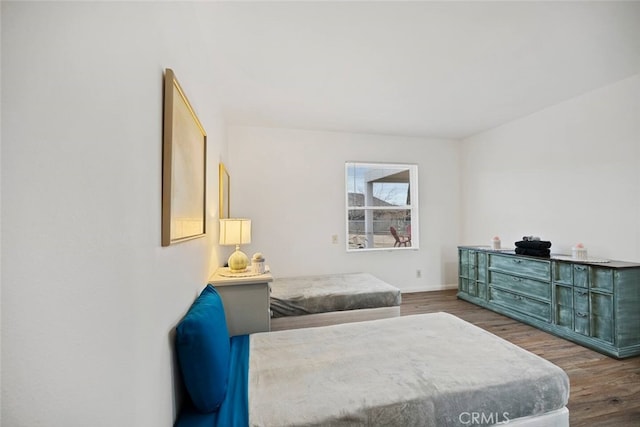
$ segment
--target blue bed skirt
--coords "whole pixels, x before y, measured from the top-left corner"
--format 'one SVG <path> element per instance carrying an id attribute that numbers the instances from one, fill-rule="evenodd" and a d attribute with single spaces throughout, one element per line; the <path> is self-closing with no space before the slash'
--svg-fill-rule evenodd
<path id="1" fill-rule="evenodd" d="M 218 410 L 214 412 L 203 414 L 196 411 L 188 401 L 178 417 L 175 427 L 248 427 L 248 374 L 249 352 L 249 335 L 231 336 L 231 345 L 229 379 L 225 398 Z"/>

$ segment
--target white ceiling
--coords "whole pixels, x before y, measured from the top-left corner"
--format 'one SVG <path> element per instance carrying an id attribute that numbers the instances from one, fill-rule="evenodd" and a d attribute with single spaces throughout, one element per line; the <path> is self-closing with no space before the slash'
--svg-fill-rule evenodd
<path id="1" fill-rule="evenodd" d="M 315 2 L 201 3 L 200 25 L 208 40 L 213 68 L 212 88 L 220 98 L 227 121 L 232 124 L 253 125 L 431 137 L 463 138 L 529 114 L 640 72 L 640 2 L 477 2 Z"/>

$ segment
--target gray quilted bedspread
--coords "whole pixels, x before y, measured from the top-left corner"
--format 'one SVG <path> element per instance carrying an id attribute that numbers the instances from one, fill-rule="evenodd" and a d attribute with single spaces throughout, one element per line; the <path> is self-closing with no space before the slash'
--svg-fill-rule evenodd
<path id="1" fill-rule="evenodd" d="M 548 361 L 456 317 L 446 313 L 433 313 L 314 328 L 252 334 L 250 338 L 249 385 L 249 414 L 251 426 L 467 426 L 474 413 L 481 422 L 473 425 L 485 425 L 493 421 L 503 422 L 521 417 L 539 415 L 562 408 L 568 403 L 569 381 L 564 371 Z"/>
<path id="2" fill-rule="evenodd" d="M 383 281 L 368 273 L 351 273 L 349 274 L 340 274 L 309 276 L 275 279 L 272 284 L 271 301 L 271 309 L 274 317 L 292 316 L 337 311 L 371 308 L 398 306 L 401 302 L 401 290 Z"/>

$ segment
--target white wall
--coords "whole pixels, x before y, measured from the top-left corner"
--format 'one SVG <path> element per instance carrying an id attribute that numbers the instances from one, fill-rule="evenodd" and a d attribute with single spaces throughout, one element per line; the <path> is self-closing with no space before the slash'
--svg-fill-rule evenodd
<path id="1" fill-rule="evenodd" d="M 635 261 L 640 261 L 640 111 L 640 74 L 467 139 L 462 144 L 461 166 L 462 176 L 462 244 L 488 244 L 492 236 L 500 235 L 504 246 L 511 246 L 524 235 L 538 235 L 553 242 L 553 252 L 570 253 L 571 246 L 579 242 L 584 243 L 590 256 Z"/>
<path id="2" fill-rule="evenodd" d="M 224 159 L 231 173 L 233 216 L 248 216 L 254 220 L 254 241 L 245 252 L 263 251 L 276 276 L 367 270 L 407 291 L 437 289 L 456 282 L 456 244 L 485 242 L 496 233 L 506 242 L 528 233 L 541 234 L 562 249 L 583 240 L 592 254 L 640 261 L 639 224 L 638 121 L 640 82 L 637 76 L 465 141 L 462 152 L 457 141 L 234 126 L 227 136 L 209 83 L 217 71 L 204 55 L 203 33 L 210 31 L 200 21 L 196 3 L 116 3 L 2 2 L 1 8 L 1 86 L 0 241 L 2 426 L 167 426 L 173 424 L 176 408 L 169 334 L 213 270 L 230 251 L 217 249 L 217 162 Z M 173 67 L 209 135 L 208 219 L 208 237 L 165 248 L 160 245 L 162 97 L 162 71 Z M 351 160 L 419 163 L 421 240 L 419 251 L 346 253 L 344 247 L 344 162 Z M 341 236 L 338 246 L 331 243 L 333 233 Z M 417 268 L 423 271 L 422 279 L 415 278 Z"/>
<path id="3" fill-rule="evenodd" d="M 0 194 L 0 331 L 2 331 L 2 204 L 1 191 Z M 0 332 L 0 427 L 2 424 L 2 395 L 1 391 L 2 377 L 2 335 Z M 0 190 L 2 187 L 2 132 L 0 132 Z M 2 24 L 1 20 L 2 10 L 2 5 L 0 2 L 0 46 L 2 46 Z M 0 82 L 2 82 L 2 55 L 0 55 Z M 2 129 L 2 103 L 0 102 L 0 129 Z M 2 84 L 0 84 L 0 100 L 2 99 Z"/>
<path id="4" fill-rule="evenodd" d="M 217 236 L 217 165 L 224 150 L 224 128 L 207 83 L 212 71 L 204 56 L 195 6 L 172 3 L 2 3 L 2 265 L 2 426 L 118 426 L 155 427 L 172 425 L 176 414 L 170 333 L 218 263 Z M 161 211 L 162 84 L 164 67 L 173 68 L 209 135 L 208 223 L 211 231 L 207 237 L 165 248 L 160 247 Z"/>
<path id="5" fill-rule="evenodd" d="M 276 278 L 299 275 L 367 271 L 407 291 L 432 290 L 455 284 L 457 268 L 455 247 L 459 240 L 459 145 L 458 141 L 257 127 L 232 126 L 228 130 L 229 169 L 231 178 L 231 216 L 252 218 L 252 243 L 243 249 L 249 256 L 256 251 L 263 252 Z M 408 163 L 417 163 L 419 167 L 420 229 L 420 249 L 413 251 L 347 253 L 345 247 L 345 186 L 344 163 L 351 160 Z M 339 235 L 339 244 L 332 244 L 333 234 Z M 422 278 L 416 278 L 417 269 L 422 270 Z"/>

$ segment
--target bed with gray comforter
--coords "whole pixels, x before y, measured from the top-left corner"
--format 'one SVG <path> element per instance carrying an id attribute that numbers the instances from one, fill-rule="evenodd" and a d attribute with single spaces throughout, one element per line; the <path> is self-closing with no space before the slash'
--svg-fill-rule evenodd
<path id="1" fill-rule="evenodd" d="M 459 426 L 496 424 L 550 426 L 568 425 L 567 403 L 569 394 L 569 379 L 563 370 L 549 362 L 484 330 L 447 313 L 434 313 L 321 327 L 312 330 L 300 329 L 250 335 L 249 377 L 248 382 L 249 425 L 254 426 Z"/>
<path id="2" fill-rule="evenodd" d="M 348 274 L 337 274 L 281 278 L 275 279 L 271 286 L 271 308 L 274 318 L 351 310 L 399 306 L 401 302 L 401 290 L 368 273 L 350 273 Z"/>

